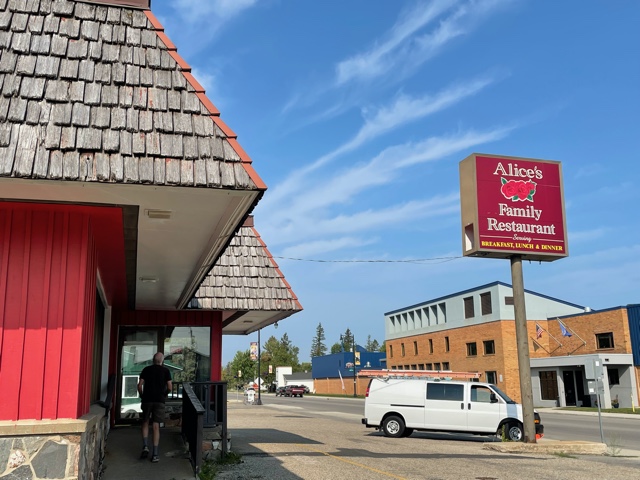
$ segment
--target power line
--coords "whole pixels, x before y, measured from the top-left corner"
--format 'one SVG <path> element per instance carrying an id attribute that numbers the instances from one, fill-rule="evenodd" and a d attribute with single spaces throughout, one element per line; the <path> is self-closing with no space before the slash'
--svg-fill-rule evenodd
<path id="1" fill-rule="evenodd" d="M 399 263 L 422 264 L 439 264 L 462 258 L 462 256 L 440 257 L 421 259 L 393 260 L 382 260 L 378 259 L 362 260 L 336 260 L 314 259 L 297 258 L 293 257 L 275 256 L 274 254 L 273 258 L 278 259 L 306 262 L 325 263 Z"/>

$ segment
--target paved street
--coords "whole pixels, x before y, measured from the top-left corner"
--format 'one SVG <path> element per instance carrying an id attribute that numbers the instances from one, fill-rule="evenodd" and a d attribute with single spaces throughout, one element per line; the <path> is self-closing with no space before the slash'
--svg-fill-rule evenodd
<path id="1" fill-rule="evenodd" d="M 334 477 L 372 480 L 393 478 L 398 479 L 503 479 L 521 478 L 550 479 L 587 479 L 596 478 L 609 480 L 638 478 L 640 470 L 640 458 L 634 457 L 581 456 L 573 458 L 552 455 L 530 454 L 505 454 L 482 449 L 487 437 L 460 437 L 444 435 L 415 433 L 409 438 L 389 439 L 374 431 L 365 429 L 360 423 L 360 415 L 326 410 L 312 409 L 305 399 L 284 403 L 273 403 L 260 406 L 237 403 L 231 399 L 229 405 L 229 427 L 232 438 L 232 449 L 242 454 L 244 463 L 223 473 L 219 478 L 232 479 L 264 478 L 321 480 Z"/>

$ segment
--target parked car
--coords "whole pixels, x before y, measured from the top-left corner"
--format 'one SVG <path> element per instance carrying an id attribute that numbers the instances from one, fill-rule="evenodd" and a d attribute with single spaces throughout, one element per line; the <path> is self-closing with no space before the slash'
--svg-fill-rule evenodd
<path id="1" fill-rule="evenodd" d="M 309 394 L 310 392 L 310 390 L 308 386 L 305 385 L 303 386 L 305 394 Z"/>
<path id="2" fill-rule="evenodd" d="M 275 393 L 276 396 L 284 396 L 285 391 L 285 387 L 283 386 L 281 386 L 276 388 Z"/>
<path id="3" fill-rule="evenodd" d="M 302 398 L 305 392 L 303 387 L 302 386 L 292 385 L 286 385 L 285 388 L 284 396 L 293 397 L 298 396 Z"/>

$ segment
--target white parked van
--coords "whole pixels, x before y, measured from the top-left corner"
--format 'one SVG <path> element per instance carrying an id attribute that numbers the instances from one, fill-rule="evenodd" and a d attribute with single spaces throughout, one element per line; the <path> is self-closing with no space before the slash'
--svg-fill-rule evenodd
<path id="1" fill-rule="evenodd" d="M 400 437 L 409 436 L 415 430 L 427 430 L 490 435 L 504 433 L 509 440 L 520 441 L 524 438 L 522 406 L 512 400 L 495 385 L 476 382 L 443 380 L 443 381 L 420 378 L 406 379 L 388 379 L 372 378 L 367 389 L 365 404 L 365 417 L 361 421 L 366 427 L 380 429 L 389 437 Z M 542 436 L 543 430 L 537 411 L 535 415 L 536 429 L 536 436 Z"/>

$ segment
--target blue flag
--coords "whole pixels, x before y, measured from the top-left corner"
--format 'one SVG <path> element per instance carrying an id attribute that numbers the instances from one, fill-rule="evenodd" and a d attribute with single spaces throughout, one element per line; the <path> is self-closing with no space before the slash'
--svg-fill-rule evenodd
<path id="1" fill-rule="evenodd" d="M 571 337 L 572 335 L 573 334 L 569 332 L 562 322 L 559 321 L 559 323 L 562 335 L 567 337 Z"/>

